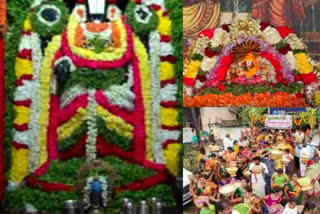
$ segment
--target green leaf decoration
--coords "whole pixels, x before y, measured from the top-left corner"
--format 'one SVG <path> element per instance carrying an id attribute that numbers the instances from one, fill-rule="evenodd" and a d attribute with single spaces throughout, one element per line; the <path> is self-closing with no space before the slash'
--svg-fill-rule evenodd
<path id="1" fill-rule="evenodd" d="M 151 16 L 149 19 L 150 20 L 146 23 L 139 22 L 135 17 L 135 10 L 137 6 L 135 3 L 131 3 L 131 1 L 127 6 L 126 10 L 126 14 L 128 22 L 133 29 L 135 33 L 140 34 L 146 34 L 153 30 L 154 30 L 157 28 L 159 20 L 158 21 L 158 17 L 154 10 L 150 10 Z"/>
<path id="2" fill-rule="evenodd" d="M 40 5 L 35 8 L 33 14 L 32 12 L 31 19 L 32 27 L 33 31 L 37 32 L 41 37 L 45 38 L 49 38 L 54 35 L 61 34 L 68 20 L 69 13 L 69 9 L 65 6 L 63 2 L 55 1 L 49 1 Z M 60 11 L 60 15 L 59 17 L 57 16 L 53 17 L 53 9 L 43 9 L 48 6 L 56 8 L 56 9 Z M 52 24 L 50 22 L 55 19 L 57 19 L 57 21 Z"/>

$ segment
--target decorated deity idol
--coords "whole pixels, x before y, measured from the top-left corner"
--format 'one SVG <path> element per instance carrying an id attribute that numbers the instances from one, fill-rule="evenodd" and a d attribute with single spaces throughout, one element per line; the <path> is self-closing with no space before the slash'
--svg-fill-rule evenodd
<path id="1" fill-rule="evenodd" d="M 81 198 L 82 187 L 77 184 L 77 174 L 80 167 L 97 159 L 107 162 L 114 168 L 119 178 L 114 187 L 115 203 L 111 203 L 109 213 L 119 213 L 121 198 L 128 196 L 136 200 L 144 200 L 153 196 L 161 197 L 169 203 L 174 201 L 170 196 L 170 187 L 166 184 L 178 171 L 178 160 L 181 146 L 178 142 L 180 134 L 178 125 L 177 90 L 174 67 L 174 60 L 171 33 L 171 22 L 164 1 L 160 0 L 133 1 L 128 3 L 125 12 L 121 11 L 116 0 L 98 0 L 78 1 L 69 15 L 69 10 L 62 1 L 47 1 L 37 0 L 32 5 L 24 24 L 15 66 L 16 76 L 16 88 L 14 96 L 14 102 L 16 113 L 12 146 L 12 164 L 9 178 L 10 199 L 19 199 L 19 203 L 9 205 L 13 207 L 29 204 L 40 210 L 47 210 L 58 213 L 60 203 L 65 200 Z M 109 177 L 107 172 L 102 170 L 97 175 Z M 94 182 L 89 181 L 88 186 Z"/>

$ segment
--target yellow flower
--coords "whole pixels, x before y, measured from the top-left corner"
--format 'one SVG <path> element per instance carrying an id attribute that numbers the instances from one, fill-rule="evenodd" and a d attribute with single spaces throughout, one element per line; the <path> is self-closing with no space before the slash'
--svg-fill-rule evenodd
<path id="1" fill-rule="evenodd" d="M 191 60 L 189 65 L 187 67 L 184 72 L 184 77 L 188 78 L 192 78 L 192 79 L 196 77 L 198 73 L 200 66 L 201 62 L 200 61 L 192 60 Z"/>
<path id="2" fill-rule="evenodd" d="M 170 143 L 164 151 L 164 153 L 167 163 L 166 165 L 169 170 L 174 176 L 178 176 L 180 169 L 180 159 L 182 155 L 182 144 L 180 143 L 172 143 L 171 145 Z"/>
<path id="3" fill-rule="evenodd" d="M 121 136 L 125 137 L 129 139 L 132 139 L 133 135 L 132 136 L 133 126 L 131 125 L 126 123 L 123 119 L 119 117 L 114 115 L 102 107 L 101 106 L 97 106 L 97 113 L 105 122 L 106 127 L 111 130 L 115 131 L 117 133 Z"/>
<path id="4" fill-rule="evenodd" d="M 51 42 L 50 42 L 45 50 L 45 53 L 42 65 L 40 76 L 40 104 L 39 121 L 38 121 L 40 128 L 39 138 L 39 142 L 40 148 L 40 165 L 47 161 L 47 129 L 49 124 L 50 96 L 51 77 L 53 72 L 52 67 L 52 63 L 55 57 L 56 52 L 60 49 L 61 45 L 61 35 L 57 36 L 54 36 Z"/>
<path id="5" fill-rule="evenodd" d="M 295 55 L 297 66 L 301 74 L 308 74 L 313 71 L 313 67 L 312 66 L 309 62 L 306 54 L 304 53 L 299 53 L 295 54 Z"/>
<path id="6" fill-rule="evenodd" d="M 163 125 L 168 126 L 174 126 L 178 125 L 178 120 L 177 122 L 178 114 L 178 110 L 175 108 L 169 108 L 161 107 L 161 121 Z"/>
<path id="7" fill-rule="evenodd" d="M 85 121 L 87 113 L 87 110 L 83 108 L 79 108 L 77 111 L 77 112 L 74 117 L 73 117 L 67 122 L 62 125 L 58 128 L 58 138 L 59 140 L 63 140 L 71 136 L 75 130 L 77 130 L 82 124 Z"/>
<path id="8" fill-rule="evenodd" d="M 29 107 L 21 106 L 15 106 L 14 108 L 16 112 L 16 116 L 14 120 L 14 124 L 19 125 L 21 125 L 29 122 L 30 116 L 30 109 Z"/>
<path id="9" fill-rule="evenodd" d="M 32 62 L 28 59 L 24 59 L 16 57 L 15 64 L 15 74 L 17 78 L 19 78 L 24 75 L 32 75 Z"/>
<path id="10" fill-rule="evenodd" d="M 169 79 L 174 78 L 175 75 L 174 70 L 174 65 L 168 62 L 161 62 L 160 65 L 160 81 Z"/>
<path id="11" fill-rule="evenodd" d="M 9 177 L 10 180 L 14 182 L 20 182 L 27 176 L 28 172 L 28 157 L 29 153 L 28 149 L 20 148 L 22 149 L 17 149 L 13 147 L 11 150 L 12 158 L 11 169 Z"/>

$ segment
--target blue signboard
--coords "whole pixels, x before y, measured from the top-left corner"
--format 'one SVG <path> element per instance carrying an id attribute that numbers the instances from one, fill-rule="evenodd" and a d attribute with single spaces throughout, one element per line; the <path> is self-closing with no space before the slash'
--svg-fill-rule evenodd
<path id="1" fill-rule="evenodd" d="M 281 107 L 272 107 L 268 108 L 268 114 L 275 115 L 284 115 L 288 114 L 297 113 L 303 112 L 307 110 L 306 107 L 289 108 Z"/>

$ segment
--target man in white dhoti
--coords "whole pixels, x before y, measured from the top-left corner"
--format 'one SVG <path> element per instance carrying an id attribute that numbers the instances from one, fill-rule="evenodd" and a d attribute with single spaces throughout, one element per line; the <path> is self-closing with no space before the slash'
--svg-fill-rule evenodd
<path id="1" fill-rule="evenodd" d="M 310 160 L 312 156 L 312 154 L 309 147 L 305 144 L 304 143 L 303 147 L 300 152 L 300 176 L 303 177 L 304 177 L 307 169 L 307 164 L 308 160 Z"/>
<path id="2" fill-rule="evenodd" d="M 257 195 L 259 197 L 264 197 L 265 195 L 265 185 L 264 174 L 268 174 L 269 172 L 267 167 L 263 162 L 262 164 L 261 159 L 260 157 L 256 157 L 252 159 L 254 162 L 250 164 L 249 169 L 249 170 L 251 174 L 252 185 L 253 193 Z"/>

